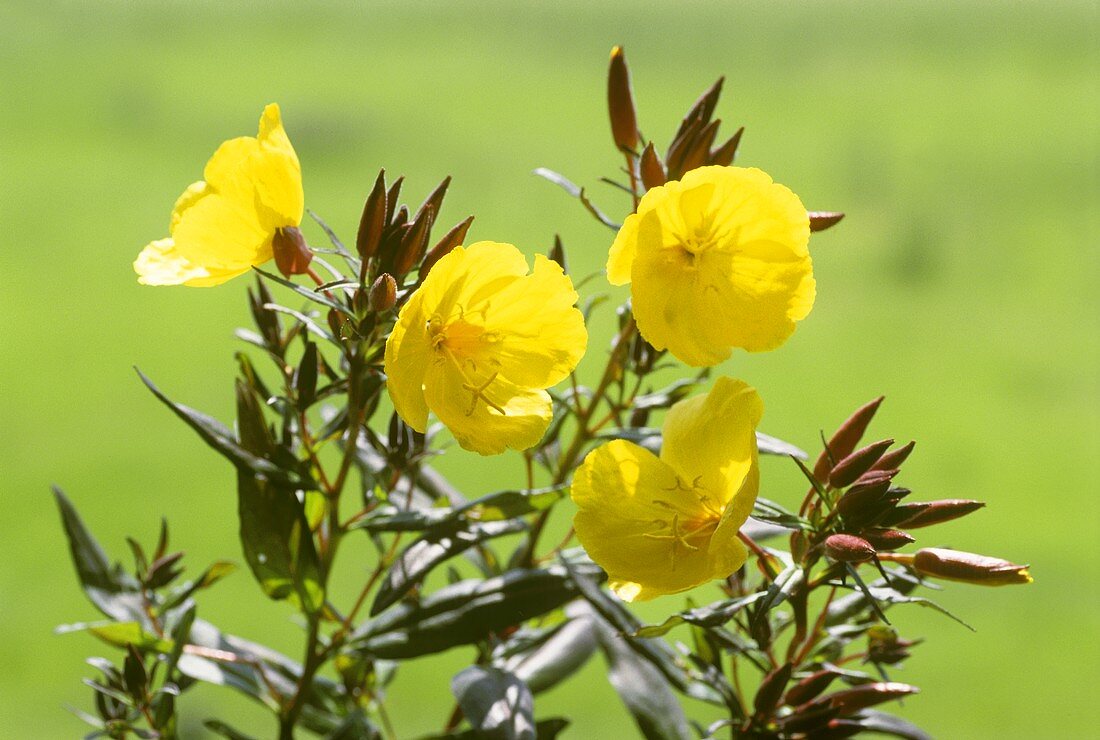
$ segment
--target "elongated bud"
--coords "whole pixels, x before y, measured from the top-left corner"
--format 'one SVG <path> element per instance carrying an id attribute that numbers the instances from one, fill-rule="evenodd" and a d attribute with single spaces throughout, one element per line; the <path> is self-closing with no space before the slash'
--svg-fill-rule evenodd
<path id="1" fill-rule="evenodd" d="M 608 108 L 614 142 L 620 150 L 634 152 L 639 142 L 638 128 L 630 75 L 623 50 L 620 46 L 614 46 L 611 52 L 608 79 Z"/>
<path id="2" fill-rule="evenodd" d="M 772 671 L 764 677 L 755 696 L 754 705 L 755 712 L 759 716 L 770 716 L 777 705 L 790 679 L 793 669 L 793 664 L 787 663 Z"/>
<path id="3" fill-rule="evenodd" d="M 389 223 L 393 222 L 396 214 L 400 192 L 404 181 L 404 176 L 397 178 L 391 185 L 387 192 L 386 199 L 387 207 L 385 221 Z"/>
<path id="4" fill-rule="evenodd" d="M 836 488 L 843 488 L 853 483 L 872 467 L 893 443 L 893 440 L 881 440 L 852 453 L 837 463 L 828 476 L 830 485 Z"/>
<path id="5" fill-rule="evenodd" d="M 844 218 L 845 214 L 841 212 L 812 211 L 808 213 L 810 228 L 811 232 L 816 232 L 825 230 L 837 224 Z"/>
<path id="6" fill-rule="evenodd" d="M 833 705 L 840 708 L 845 715 L 891 700 L 919 693 L 919 689 L 911 685 L 894 682 L 877 682 L 859 686 L 830 695 L 829 699 Z"/>
<path id="7" fill-rule="evenodd" d="M 648 190 L 665 184 L 667 177 L 663 164 L 655 151 L 653 143 L 649 142 L 643 151 L 640 164 L 640 174 L 643 185 Z"/>
<path id="8" fill-rule="evenodd" d="M 559 265 L 564 273 L 568 273 L 568 269 L 564 247 L 560 235 L 555 234 L 554 243 L 548 253 L 548 258 Z"/>
<path id="9" fill-rule="evenodd" d="M 701 129 L 685 150 L 684 157 L 680 167 L 682 174 L 706 164 L 710 161 L 711 147 L 716 137 L 721 120 L 714 120 Z"/>
<path id="10" fill-rule="evenodd" d="M 272 243 L 272 248 L 277 267 L 284 276 L 288 277 L 299 274 L 306 274 L 313 256 L 307 245 L 298 227 L 284 227 L 276 230 Z"/>
<path id="11" fill-rule="evenodd" d="M 890 481 L 886 479 L 862 484 L 854 485 L 838 499 L 836 506 L 840 514 L 847 519 L 855 517 L 877 509 L 879 504 L 883 501 L 890 486 Z"/>
<path id="12" fill-rule="evenodd" d="M 420 274 L 421 278 L 427 275 L 431 268 L 444 256 L 462 243 L 475 216 L 469 216 L 446 233 L 434 247 L 427 254 L 420 268 Z"/>
<path id="13" fill-rule="evenodd" d="M 435 211 L 431 205 L 426 205 L 423 211 L 418 212 L 415 219 L 411 222 L 410 227 L 403 235 L 395 261 L 394 268 L 398 275 L 404 275 L 420 262 L 425 255 L 431 227 L 434 221 Z"/>
<path id="14" fill-rule="evenodd" d="M 918 551 L 913 557 L 912 566 L 917 572 L 928 576 L 978 585 L 996 586 L 1032 583 L 1027 565 L 1015 564 L 1005 560 L 966 552 L 937 548 L 926 548 Z"/>
<path id="15" fill-rule="evenodd" d="M 916 502 L 897 506 L 887 519 L 887 523 L 908 529 L 924 527 L 941 523 L 965 516 L 985 506 L 984 502 L 973 500 L 950 499 L 928 502 Z"/>
<path id="16" fill-rule="evenodd" d="M 837 430 L 827 443 L 828 450 L 821 453 L 816 462 L 813 470 L 815 478 L 820 481 L 825 482 L 833 465 L 832 461 L 838 461 L 849 455 L 855 448 L 885 397 L 881 396 L 856 410 Z"/>
<path id="17" fill-rule="evenodd" d="M 823 670 L 812 674 L 796 683 L 787 693 L 784 699 L 784 703 L 789 706 L 798 706 L 812 700 L 823 692 L 839 674 L 831 670 Z"/>
<path id="18" fill-rule="evenodd" d="M 674 138 L 679 138 L 688 128 L 693 120 L 698 120 L 703 125 L 709 124 L 724 85 L 724 77 L 721 77 L 706 90 L 695 101 L 684 117 Z"/>
<path id="19" fill-rule="evenodd" d="M 377 312 L 387 311 L 395 305 L 397 285 L 393 276 L 388 273 L 384 273 L 375 280 L 370 289 L 369 296 L 369 306 L 372 311 Z"/>
<path id="20" fill-rule="evenodd" d="M 861 537 L 849 534 L 835 534 L 828 537 L 825 541 L 825 553 L 832 559 L 839 562 L 854 563 L 862 562 L 872 559 L 876 554 L 876 550 L 867 540 Z"/>
<path id="21" fill-rule="evenodd" d="M 710 163 L 714 165 L 727 166 L 732 164 L 736 156 L 740 141 L 744 132 L 744 127 L 740 127 L 733 135 L 730 139 L 711 152 Z"/>
<path id="22" fill-rule="evenodd" d="M 863 530 L 860 535 L 865 539 L 878 551 L 888 551 L 897 549 L 915 541 L 915 538 L 905 532 L 894 529 L 877 528 L 878 529 Z"/>
<path id="23" fill-rule="evenodd" d="M 357 234 L 356 243 L 357 252 L 362 260 L 368 260 L 377 253 L 387 218 L 388 207 L 385 180 L 385 171 L 381 170 L 370 193 L 365 202 Z"/>
<path id="24" fill-rule="evenodd" d="M 895 450 L 891 450 L 885 454 L 872 466 L 871 470 L 898 470 L 907 459 L 912 452 L 915 446 L 915 441 L 910 441 L 909 443 Z"/>

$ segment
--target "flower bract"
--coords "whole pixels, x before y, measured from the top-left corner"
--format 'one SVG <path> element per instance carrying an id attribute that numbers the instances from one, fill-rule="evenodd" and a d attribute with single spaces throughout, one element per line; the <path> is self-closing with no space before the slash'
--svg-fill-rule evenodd
<path id="1" fill-rule="evenodd" d="M 201 287 L 218 285 L 271 259 L 273 240 L 280 229 L 298 228 L 304 209 L 303 193 L 299 161 L 282 125 L 278 105 L 272 104 L 263 109 L 257 137 L 240 137 L 224 142 L 206 164 L 203 180 L 191 184 L 176 202 L 171 215 L 168 238 L 153 241 L 144 248 L 134 263 L 139 282 L 148 285 L 184 285 Z"/>
<path id="2" fill-rule="evenodd" d="M 608 572 L 610 588 L 626 602 L 681 592 L 731 574 L 745 562 L 748 554 L 737 533 L 751 512 L 759 487 L 758 454 L 755 431 L 764 407 L 756 391 L 742 381 L 722 377 L 707 395 L 690 398 L 673 405 L 665 419 L 660 457 L 626 440 L 615 440 L 591 451 L 575 474 L 570 494 L 579 509 L 574 519 L 576 535 L 592 559 Z"/>
<path id="3" fill-rule="evenodd" d="M 569 375 L 585 352 L 587 334 L 572 283 L 557 263 L 537 255 L 530 275 L 524 255 L 513 245 L 482 241 L 467 247 L 458 247 L 439 260 L 400 311 L 398 320 L 387 342 L 385 360 L 388 388 L 397 413 L 416 431 L 426 432 L 429 410 L 448 427 L 462 447 L 483 454 L 498 454 L 507 448 L 526 449 L 539 442 L 552 416 L 550 395 L 544 391 Z"/>
<path id="4" fill-rule="evenodd" d="M 815 287 L 808 248 L 809 228 L 808 214 L 798 197 L 757 168 L 706 166 L 689 171 L 683 178 L 648 190 L 635 213 L 627 218 L 613 243 L 607 264 L 608 281 L 616 285 L 630 283 L 634 315 L 641 335 L 657 349 L 667 349 L 679 359 L 692 366 L 712 366 L 727 358 L 735 346 L 754 352 L 773 349 L 785 341 L 814 305 Z"/>

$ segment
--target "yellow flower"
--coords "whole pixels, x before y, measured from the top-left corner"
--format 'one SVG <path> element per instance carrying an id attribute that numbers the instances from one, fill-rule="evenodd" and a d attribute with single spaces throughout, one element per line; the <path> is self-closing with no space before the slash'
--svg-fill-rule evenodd
<path id="1" fill-rule="evenodd" d="M 625 601 L 645 600 L 686 590 L 733 573 L 746 561 L 747 553 L 737 534 L 752 510 L 759 488 L 758 454 L 755 431 L 764 407 L 756 391 L 742 381 L 721 377 L 706 396 L 696 396 L 673 405 L 665 419 L 660 457 L 628 441 L 616 440 L 591 451 L 575 474 L 571 495 L 579 510 L 574 519 L 576 535 L 592 559 L 607 571 L 611 589 Z"/>
<path id="2" fill-rule="evenodd" d="M 632 282 L 632 304 L 639 331 L 657 349 L 667 349 L 680 360 L 692 366 L 711 366 L 725 360 L 735 346 L 754 352 L 775 349 L 794 331 L 795 323 L 810 313 L 816 293 L 808 249 L 809 223 L 806 210 L 797 196 L 756 168 L 709 166 L 692 170 L 679 180 L 648 190 L 635 213 L 628 217 L 613 243 L 607 264 L 608 279 L 614 286 Z"/>
<path id="3" fill-rule="evenodd" d="M 272 241 L 278 231 L 298 227 L 304 211 L 300 164 L 282 125 L 278 105 L 272 104 L 265 108 L 260 119 L 258 137 L 241 137 L 223 142 L 205 166 L 204 180 L 191 184 L 176 202 L 170 218 L 170 237 L 152 242 L 143 249 L 134 263 L 139 282 L 148 285 L 168 285 L 211 286 L 220 284 L 272 258 Z"/>
<path id="4" fill-rule="evenodd" d="M 567 377 L 584 353 L 588 337 L 582 315 L 574 305 L 578 296 L 559 264 L 537 255 L 531 275 L 524 255 L 513 245 L 481 241 L 466 248 L 457 247 L 434 265 L 423 283 L 402 308 L 386 346 L 385 365 L 388 389 L 398 414 L 415 430 L 425 432 L 429 409 L 449 428 L 462 447 L 485 455 L 534 446 L 541 438 L 552 416 L 550 396 L 544 390 Z"/>

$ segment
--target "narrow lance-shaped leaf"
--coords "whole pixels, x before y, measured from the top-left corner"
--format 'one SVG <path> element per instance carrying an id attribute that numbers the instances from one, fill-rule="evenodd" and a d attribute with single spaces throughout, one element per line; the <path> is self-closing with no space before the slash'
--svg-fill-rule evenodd
<path id="1" fill-rule="evenodd" d="M 145 376 L 137 369 L 140 378 L 159 400 L 167 406 L 211 447 L 224 456 L 240 470 L 265 476 L 269 480 L 297 488 L 314 488 L 315 483 L 298 475 L 294 472 L 285 470 L 243 448 L 237 441 L 231 431 L 218 421 L 209 416 L 184 405 L 172 402 Z"/>
<path id="2" fill-rule="evenodd" d="M 144 611 L 140 597 L 137 592 L 139 584 L 116 564 L 111 565 L 102 547 L 86 527 L 71 502 L 58 487 L 54 487 L 53 492 L 59 508 L 72 559 L 82 587 L 91 602 L 107 616 L 120 620 L 144 619 Z"/>
<path id="3" fill-rule="evenodd" d="M 531 693 L 524 683 L 512 674 L 497 668 L 474 665 L 466 668 L 455 675 L 451 682 L 451 688 L 465 717 L 479 737 L 492 738 L 500 740 L 535 740 L 534 703 Z"/>
<path id="4" fill-rule="evenodd" d="M 492 538 L 521 531 L 527 527 L 523 520 L 506 520 L 473 525 L 468 528 L 454 528 L 431 531 L 409 545 L 397 558 L 390 568 L 370 609 L 370 616 L 375 615 L 396 602 L 424 579 L 433 568 L 478 544 Z"/>
<path id="5" fill-rule="evenodd" d="M 240 536 L 246 559 L 255 577 L 267 595 L 276 600 L 291 599 L 305 611 L 312 613 L 320 609 L 324 599 L 319 562 L 310 530 L 301 505 L 293 490 L 279 487 L 241 470 L 238 474 L 238 513 L 240 520 Z"/>

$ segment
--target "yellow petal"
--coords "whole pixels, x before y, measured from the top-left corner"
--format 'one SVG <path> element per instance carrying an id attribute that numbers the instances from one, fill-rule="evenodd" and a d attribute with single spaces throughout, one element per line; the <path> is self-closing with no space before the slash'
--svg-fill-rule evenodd
<path id="1" fill-rule="evenodd" d="M 190 263 L 179 254 L 171 238 L 152 241 L 141 251 L 133 264 L 139 283 L 146 285 L 179 285 L 193 279 L 205 277 L 209 274 L 206 270 Z"/>
<path id="2" fill-rule="evenodd" d="M 274 232 L 268 231 L 258 218 L 256 212 L 242 209 L 230 199 L 220 194 L 209 194 L 196 201 L 181 214 L 172 235 L 177 250 L 185 259 L 210 271 L 230 271 L 243 272 L 253 265 L 259 265 L 272 258 L 271 243 Z"/>
<path id="3" fill-rule="evenodd" d="M 384 365 L 387 378 L 387 388 L 396 411 L 409 426 L 421 433 L 427 432 L 428 407 L 424 397 L 423 382 L 428 367 L 432 360 L 430 343 L 425 326 L 427 320 L 422 309 L 423 295 L 421 291 L 416 291 L 401 309 L 398 320 L 386 342 L 385 361 Z"/>
<path id="4" fill-rule="evenodd" d="M 638 235 L 638 228 L 644 217 L 666 199 L 676 196 L 680 188 L 680 182 L 672 181 L 665 185 L 652 188 L 643 196 L 635 213 L 628 216 L 619 231 L 611 247 L 606 267 L 608 281 L 613 285 L 622 285 L 630 282 L 633 263 L 637 253 Z"/>
<path id="5" fill-rule="evenodd" d="M 763 412 L 763 404 L 756 390 L 741 380 L 719 377 L 709 393 L 681 401 L 672 406 L 664 420 L 661 459 L 675 469 L 683 480 L 697 482 L 719 507 L 736 506 L 742 524 L 749 514 L 755 499 L 755 489 L 750 500 L 738 499 L 731 504 L 750 471 L 757 467 L 758 455 L 755 431 Z"/>
<path id="6" fill-rule="evenodd" d="M 209 160 L 204 171 L 204 177 L 209 186 L 244 210 L 256 213 L 264 228 L 273 232 L 275 228 L 300 225 L 304 207 L 304 202 L 299 161 L 282 126 L 278 106 L 273 104 L 266 106 L 260 120 L 258 138 L 240 137 L 224 142 Z"/>
<path id="7" fill-rule="evenodd" d="M 593 560 L 607 571 L 613 588 L 624 600 L 645 600 L 664 594 L 677 593 L 730 574 L 735 568 L 722 572 L 730 560 L 720 547 L 713 555 L 708 547 L 700 547 L 705 541 L 694 540 L 691 547 L 676 543 L 669 537 L 671 516 L 686 524 L 706 513 L 694 491 L 685 488 L 671 467 L 643 448 L 622 440 L 616 440 L 591 451 L 575 474 L 570 495 L 579 508 L 574 520 L 577 537 Z"/>
<path id="8" fill-rule="evenodd" d="M 173 233 L 182 216 L 187 210 L 201 199 L 213 192 L 207 185 L 206 181 L 197 181 L 189 186 L 179 197 L 174 205 L 170 218 L 169 233 Z"/>
<path id="9" fill-rule="evenodd" d="M 551 399 L 545 391 L 517 386 L 504 377 L 466 367 L 460 368 L 454 361 L 437 359 L 427 366 L 424 381 L 424 396 L 428 407 L 449 429 L 463 448 L 484 455 L 498 454 L 509 448 L 519 450 L 530 448 L 540 441 L 551 419 L 552 413 Z"/>
<path id="10" fill-rule="evenodd" d="M 486 311 L 486 329 L 496 334 L 500 341 L 494 352 L 499 363 L 499 373 L 518 385 L 542 388 L 553 386 L 567 377 L 580 361 L 586 349 L 587 334 L 582 315 L 576 307 L 577 293 L 559 264 L 537 254 L 532 274 L 516 280 L 490 300 L 491 305 Z"/>

